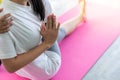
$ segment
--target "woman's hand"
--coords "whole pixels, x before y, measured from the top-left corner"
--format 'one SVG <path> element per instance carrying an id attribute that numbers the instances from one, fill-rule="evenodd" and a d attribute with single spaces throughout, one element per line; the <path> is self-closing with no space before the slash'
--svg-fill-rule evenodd
<path id="1" fill-rule="evenodd" d="M 0 33 L 4 33 L 9 31 L 9 28 L 12 24 L 12 20 L 13 20 L 10 14 L 7 14 L 3 16 L 0 16 Z M 0 9 L 0 12 L 4 11 L 2 10 L 4 9 Z"/>
<path id="2" fill-rule="evenodd" d="M 56 20 L 56 16 L 52 14 L 48 16 L 46 26 L 43 22 L 42 24 L 40 33 L 42 36 L 44 40 L 43 42 L 46 44 L 50 45 L 51 47 L 52 45 L 56 40 L 58 35 L 58 34 L 60 23 L 57 23 Z"/>

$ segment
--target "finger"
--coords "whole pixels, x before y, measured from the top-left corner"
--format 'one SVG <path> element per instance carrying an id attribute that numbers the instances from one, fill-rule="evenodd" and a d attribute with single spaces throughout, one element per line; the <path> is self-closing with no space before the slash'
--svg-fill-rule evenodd
<path id="1" fill-rule="evenodd" d="M 12 26 L 12 24 L 13 23 L 9 24 L 0 29 L 0 31 L 9 30 L 10 26 Z"/>
<path id="2" fill-rule="evenodd" d="M 4 28 L 4 26 L 10 25 L 12 24 L 13 19 L 11 18 L 5 21 L 0 22 L 1 26 L 0 24 L 0 28 Z M 9 26 L 9 27 L 10 27 L 11 26 Z"/>
<path id="3" fill-rule="evenodd" d="M 43 21 L 42 24 L 40 28 L 41 28 L 41 31 L 45 31 L 45 23 Z"/>
<path id="4" fill-rule="evenodd" d="M 57 28 L 58 31 L 60 27 L 60 23 L 58 23 Z"/>
<path id="5" fill-rule="evenodd" d="M 8 18 L 11 17 L 10 13 L 7 14 L 1 17 L 0 21 L 4 21 Z"/>
<path id="6" fill-rule="evenodd" d="M 0 12 L 4 11 L 3 10 L 3 8 L 0 8 Z"/>
<path id="7" fill-rule="evenodd" d="M 49 28 L 52 29 L 53 29 L 53 16 L 55 15 L 51 14 L 49 22 Z"/>
<path id="8" fill-rule="evenodd" d="M 12 17 L 7 20 L 8 22 L 8 23 L 13 21 L 13 18 Z"/>
<path id="9" fill-rule="evenodd" d="M 4 21 L 0 21 L 0 25 L 1 23 L 0 28 L 1 29 L 7 28 L 6 27 L 6 26 L 10 27 L 12 24 L 13 19 L 11 18 L 9 19 Z"/>
<path id="10" fill-rule="evenodd" d="M 48 29 L 51 29 L 52 25 L 51 26 L 52 20 L 51 19 L 51 15 L 49 15 L 48 20 L 47 24 L 48 22 Z"/>
<path id="11" fill-rule="evenodd" d="M 3 30 L 9 28 L 7 24 L 6 26 L 5 26 L 1 28 L 0 29 L 1 30 Z"/>
<path id="12" fill-rule="evenodd" d="M 12 26 L 12 23 L 11 23 L 7 25 L 5 26 L 9 28 Z"/>
<path id="13" fill-rule="evenodd" d="M 48 15 L 46 25 L 46 29 L 49 29 L 49 17 Z"/>
<path id="14" fill-rule="evenodd" d="M 53 20 L 52 18 L 53 22 L 53 29 L 56 29 L 57 25 L 56 27 L 56 17 L 57 16 L 53 15 Z"/>
<path id="15" fill-rule="evenodd" d="M 0 29 L 0 34 L 3 33 L 10 31 L 9 30 L 9 28 L 1 31 Z"/>

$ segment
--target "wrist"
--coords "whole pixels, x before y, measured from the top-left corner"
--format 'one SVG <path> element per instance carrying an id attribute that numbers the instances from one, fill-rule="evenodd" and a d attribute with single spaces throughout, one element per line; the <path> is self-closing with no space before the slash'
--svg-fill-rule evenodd
<path id="1" fill-rule="evenodd" d="M 52 45 L 53 44 L 49 44 L 44 42 L 40 44 L 44 46 L 43 47 L 46 49 L 49 49 Z"/>

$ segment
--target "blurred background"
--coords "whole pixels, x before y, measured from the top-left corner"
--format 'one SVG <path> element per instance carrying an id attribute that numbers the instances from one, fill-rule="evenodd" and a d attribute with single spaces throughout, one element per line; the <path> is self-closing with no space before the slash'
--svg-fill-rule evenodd
<path id="1" fill-rule="evenodd" d="M 50 0 L 51 3 L 53 8 L 53 12 L 58 16 L 62 15 L 63 14 L 67 11 L 73 7 L 78 4 L 78 0 Z M 88 1 L 91 2 L 104 5 L 107 6 L 116 8 L 120 8 L 120 0 L 86 0 L 88 3 Z M 0 4 L 2 1 L 3 0 L 0 0 Z"/>
<path id="2" fill-rule="evenodd" d="M 64 12 L 68 11 L 70 9 L 76 5 L 77 5 L 78 0 L 50 0 L 51 3 L 53 7 L 54 13 L 58 16 L 62 14 L 64 14 Z M 88 2 L 92 2 L 97 4 L 101 4 L 105 6 L 108 6 L 114 8 L 120 8 L 120 0 L 85 0 Z"/>
<path id="3" fill-rule="evenodd" d="M 50 0 L 51 3 L 53 8 L 53 12 L 58 16 L 59 16 L 70 9 L 76 5 L 77 5 L 78 0 Z"/>

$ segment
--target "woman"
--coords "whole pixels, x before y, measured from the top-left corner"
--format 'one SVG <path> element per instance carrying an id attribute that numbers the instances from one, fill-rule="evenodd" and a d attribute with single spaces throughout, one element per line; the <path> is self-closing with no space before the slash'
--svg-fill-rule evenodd
<path id="1" fill-rule="evenodd" d="M 82 12 L 77 16 L 61 25 L 61 26 L 60 30 L 59 27 L 60 24 L 56 22 L 56 18 L 55 15 L 51 14 L 51 7 L 48 1 L 49 0 L 12 0 L 8 1 L 6 0 L 5 3 L 3 3 L 4 10 L 1 16 L 7 13 L 11 13 L 14 19 L 12 27 L 10 27 L 10 30 L 7 30 L 12 20 L 11 18 L 7 19 L 7 23 L 9 24 L 6 24 L 6 20 L 4 21 L 5 18 L 0 19 L 1 24 L 0 29 L 1 33 L 8 31 L 7 33 L 1 34 L 0 35 L 0 58 L 7 71 L 11 73 L 15 72 L 19 75 L 33 80 L 47 80 L 54 76 L 59 69 L 59 68 L 61 64 L 61 57 L 59 48 L 58 43 L 61 40 L 66 36 L 70 34 L 76 27 L 76 25 L 80 23 L 83 19 L 82 14 Z M 28 1 L 30 6 L 27 6 Z M 45 24 L 44 22 L 46 22 L 46 26 Z M 9 16 L 8 14 L 7 18 Z M 40 26 L 40 30 L 39 28 Z M 59 30 L 59 34 L 58 33 Z"/>

